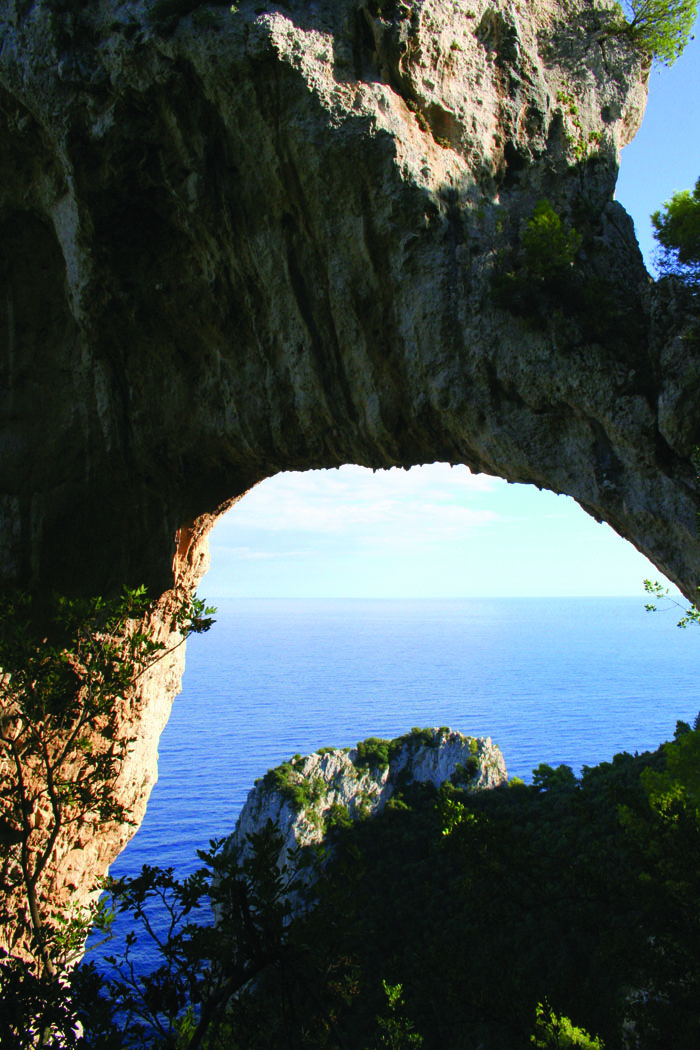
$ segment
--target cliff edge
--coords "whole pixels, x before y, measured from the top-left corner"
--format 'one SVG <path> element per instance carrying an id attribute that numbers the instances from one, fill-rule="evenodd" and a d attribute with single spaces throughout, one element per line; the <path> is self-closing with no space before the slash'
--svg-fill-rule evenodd
<path id="1" fill-rule="evenodd" d="M 286 863 L 288 850 L 321 842 L 328 830 L 338 825 L 346 826 L 356 820 L 374 816 L 383 810 L 397 790 L 413 784 L 431 784 L 437 789 L 446 781 L 469 791 L 488 790 L 508 782 L 507 771 L 500 749 L 488 738 L 469 737 L 447 727 L 418 729 L 392 740 L 371 738 L 352 748 L 339 749 L 325 748 L 307 757 L 297 756 L 270 771 L 251 789 L 228 845 L 245 855 L 248 845 L 247 836 L 257 834 L 270 821 L 278 825 L 283 842 L 279 863 Z"/>

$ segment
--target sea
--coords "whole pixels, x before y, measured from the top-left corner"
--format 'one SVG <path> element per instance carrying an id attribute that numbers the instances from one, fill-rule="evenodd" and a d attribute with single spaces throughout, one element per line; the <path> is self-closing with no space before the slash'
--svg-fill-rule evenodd
<path id="1" fill-rule="evenodd" d="M 207 847 L 209 840 L 230 834 L 255 779 L 294 754 L 306 755 L 323 746 L 349 747 L 370 736 L 393 738 L 415 727 L 448 726 L 469 735 L 491 737 L 502 749 L 509 774 L 531 782 L 533 769 L 541 763 L 570 765 L 578 776 L 583 766 L 611 760 L 616 753 L 650 750 L 672 737 L 678 719 L 693 723 L 700 709 L 700 629 L 676 627 L 681 610 L 671 606 L 649 614 L 642 598 L 483 598 L 444 600 L 235 599 L 207 599 L 218 608 L 211 632 L 188 640 L 184 683 L 160 742 L 159 773 L 143 823 L 111 869 L 112 876 L 136 875 L 144 864 L 172 867 L 182 877 L 200 865 L 195 850 Z"/>

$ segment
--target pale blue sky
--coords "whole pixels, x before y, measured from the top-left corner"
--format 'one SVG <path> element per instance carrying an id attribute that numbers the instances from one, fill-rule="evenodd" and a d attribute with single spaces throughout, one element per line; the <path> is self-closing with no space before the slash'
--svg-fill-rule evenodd
<path id="1" fill-rule="evenodd" d="M 570 499 L 481 475 L 473 477 L 466 468 L 438 464 L 414 469 L 373 473 L 357 466 L 299 474 L 285 473 L 261 483 L 218 523 L 211 537 L 211 569 L 200 588 L 206 596 L 315 597 L 445 597 L 545 595 L 643 595 L 643 577 L 663 578 L 651 564 L 607 526 L 597 524 Z M 649 215 L 677 189 L 690 188 L 700 175 L 700 41 L 694 40 L 674 67 L 652 72 L 648 105 L 640 133 L 623 152 L 617 197 L 634 218 L 637 234 L 649 266 L 653 265 L 653 242 Z"/>

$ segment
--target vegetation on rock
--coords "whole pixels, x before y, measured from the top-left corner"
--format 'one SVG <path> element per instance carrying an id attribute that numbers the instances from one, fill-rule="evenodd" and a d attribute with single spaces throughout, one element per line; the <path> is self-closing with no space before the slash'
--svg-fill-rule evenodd
<path id="1" fill-rule="evenodd" d="M 318 777 L 312 778 L 305 776 L 302 770 L 296 767 L 297 763 L 301 764 L 302 760 L 300 756 L 295 756 L 295 758 L 268 771 L 262 779 L 263 786 L 268 790 L 278 792 L 290 805 L 297 813 L 311 807 L 321 799 L 325 792 L 325 786 L 322 779 Z"/>
<path id="2" fill-rule="evenodd" d="M 380 738 L 371 737 L 359 742 L 356 747 L 356 757 L 353 763 L 359 768 L 372 768 L 381 771 L 389 767 L 392 761 L 407 747 L 411 754 L 421 747 L 435 748 L 440 746 L 441 737 L 450 732 L 448 727 L 441 727 L 436 731 L 430 728 L 413 727 L 410 732 L 391 740 Z"/>
<path id="3" fill-rule="evenodd" d="M 546 199 L 536 205 L 522 238 L 526 270 L 531 277 L 542 279 L 550 278 L 572 266 L 581 243 L 581 236 L 566 224 L 554 210 Z"/>
<path id="4" fill-rule="evenodd" d="M 693 190 L 676 191 L 663 207 L 652 214 L 651 218 L 654 229 L 654 235 L 660 246 L 660 264 L 663 273 L 677 276 L 694 289 L 700 285 L 700 179 L 698 179 Z"/>
<path id="5" fill-rule="evenodd" d="M 23 980 L 28 988 L 45 979 L 54 990 L 49 1001 L 60 1001 L 60 978 L 82 952 L 87 931 L 95 919 L 104 921 L 106 916 L 86 907 L 67 908 L 64 901 L 55 900 L 54 869 L 60 858 L 59 849 L 83 848 L 99 825 L 129 822 L 129 816 L 115 794 L 115 783 L 132 740 L 120 733 L 119 705 L 128 701 L 139 678 L 169 651 L 148 629 L 149 604 L 144 589 L 126 590 L 120 601 L 53 599 L 40 602 L 25 592 L 9 591 L 0 606 L 0 850 L 3 895 L 0 918 L 8 936 L 2 954 L 3 977 Z M 185 596 L 172 604 L 169 626 L 183 637 L 207 630 L 213 621 L 201 600 Z M 28 1032 L 48 1030 L 55 1021 L 36 1017 Z M 53 1018 L 53 1004 L 46 1017 Z"/>
<path id="6" fill-rule="evenodd" d="M 381 771 L 389 767 L 394 742 L 386 739 L 371 737 L 357 743 L 355 765 L 359 768 L 373 768 Z"/>
<path id="7" fill-rule="evenodd" d="M 122 951 L 111 956 L 112 972 L 98 973 L 92 964 L 49 970 L 6 955 L 0 966 L 0 981 L 7 1009 L 0 1024 L 3 1045 L 198 1050 L 255 1050 L 291 1046 L 310 1050 L 421 1046 L 426 1050 L 561 1046 L 621 1050 L 631 1023 L 646 1050 L 695 1050 L 700 1034 L 696 1005 L 700 994 L 699 927 L 694 903 L 700 895 L 699 719 L 694 729 L 682 723 L 674 740 L 652 754 L 618 756 L 575 777 L 570 767 L 539 765 L 531 787 L 520 783 L 479 793 L 459 786 L 397 782 L 390 805 L 372 820 L 352 822 L 343 807 L 333 807 L 325 827 L 333 827 L 334 849 L 298 849 L 280 869 L 281 833 L 271 822 L 248 838 L 248 852 L 225 850 L 219 842 L 199 854 L 204 867 L 182 882 L 159 868 L 146 868 L 135 878 L 108 882 L 108 913 L 128 912 L 135 922 Z M 148 941 L 159 955 L 156 968 L 141 974 L 133 959 Z M 402 747 L 420 748 L 435 731 L 415 730 L 401 738 Z M 298 773 L 299 757 L 280 768 L 283 790 Z M 382 757 L 387 741 L 372 741 L 365 754 Z M 217 907 L 216 927 L 206 917 L 210 901 Z"/>
<path id="8" fill-rule="evenodd" d="M 173 915 L 188 915 L 183 927 L 175 922 L 155 975 L 138 978 L 128 969 L 128 958 L 116 959 L 117 976 L 104 976 L 100 1000 L 134 1018 L 110 1035 L 124 1046 L 263 1050 L 272 1047 L 365 1049 L 385 1046 L 464 1050 L 535 1046 L 622 1050 L 631 1023 L 646 1050 L 692 1050 L 700 1036 L 696 1005 L 700 982 L 696 947 L 700 936 L 694 903 L 700 892 L 700 829 L 692 758 L 700 745 L 700 731 L 685 727 L 678 738 L 651 754 L 618 756 L 575 777 L 567 767 L 539 767 L 538 783 L 472 794 L 452 786 L 407 785 L 376 819 L 336 828 L 334 856 L 307 850 L 307 863 L 320 877 L 293 890 L 311 894 L 308 910 L 284 906 L 298 856 L 281 872 L 274 861 L 281 842 L 273 826 L 263 829 L 244 865 L 219 853 L 202 855 L 208 866 L 184 885 L 155 869 L 112 887 L 114 907 L 134 911 L 148 938 L 147 903 L 161 892 L 178 902 Z M 227 932 L 197 927 L 189 916 L 212 890 L 212 865 L 233 917 Z M 75 986 L 88 1034 L 92 1031 L 89 967 Z M 157 1003 L 159 1027 L 138 1028 Z M 246 913 L 252 871 L 256 872 L 254 913 Z M 224 1010 L 221 988 L 238 989 Z M 235 984 L 255 967 L 255 983 Z"/>
<path id="9" fill-rule="evenodd" d="M 638 51 L 656 62 L 670 66 L 680 57 L 691 37 L 692 28 L 697 14 L 697 0 L 623 0 L 622 7 L 618 8 L 618 16 L 610 31 L 616 35 L 626 37 Z"/>

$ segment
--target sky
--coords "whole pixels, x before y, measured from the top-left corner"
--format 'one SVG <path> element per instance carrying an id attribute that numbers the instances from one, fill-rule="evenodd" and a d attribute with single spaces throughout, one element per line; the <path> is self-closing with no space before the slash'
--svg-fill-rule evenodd
<path id="1" fill-rule="evenodd" d="M 455 598 L 485 596 L 643 596 L 643 578 L 664 579 L 656 568 L 605 524 L 597 524 L 570 498 L 481 475 L 471 475 L 467 468 L 435 464 L 406 470 L 372 471 L 350 464 L 338 470 L 280 474 L 257 485 L 216 526 L 210 537 L 211 569 L 199 589 L 209 597 Z M 653 272 L 654 243 L 649 215 L 678 189 L 692 188 L 700 174 L 700 17 L 695 26 L 696 37 L 673 67 L 652 70 L 647 108 L 641 130 L 623 152 L 616 196 L 631 215 L 647 265 Z"/>

